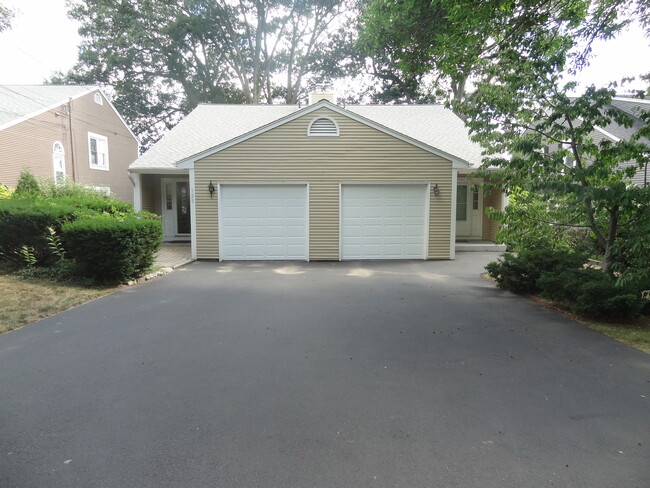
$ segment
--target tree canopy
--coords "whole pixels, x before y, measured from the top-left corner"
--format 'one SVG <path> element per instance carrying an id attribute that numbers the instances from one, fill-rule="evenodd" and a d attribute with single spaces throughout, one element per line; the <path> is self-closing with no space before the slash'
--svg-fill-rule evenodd
<path id="1" fill-rule="evenodd" d="M 54 78 L 53 82 L 88 82 L 108 85 L 114 90 L 116 104 L 146 145 L 156 140 L 161 131 L 172 126 L 199 103 L 272 103 L 276 101 L 295 104 L 303 94 L 305 85 L 319 75 L 321 62 L 333 48 L 330 37 L 336 30 L 342 29 L 351 12 L 352 4 L 347 0 L 168 0 L 162 1 L 140 0 L 125 0 L 118 2 L 111 0 L 68 0 L 69 16 L 81 23 L 80 33 L 83 39 L 78 63 L 71 72 Z"/>
<path id="2" fill-rule="evenodd" d="M 0 32 L 3 32 L 11 27 L 11 22 L 15 14 L 15 12 L 4 5 L 0 4 Z"/>

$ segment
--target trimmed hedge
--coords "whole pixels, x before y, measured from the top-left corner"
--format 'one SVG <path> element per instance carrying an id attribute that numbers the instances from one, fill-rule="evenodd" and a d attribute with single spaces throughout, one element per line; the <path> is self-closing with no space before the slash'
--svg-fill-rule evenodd
<path id="1" fill-rule="evenodd" d="M 631 286 L 618 287 L 614 277 L 599 270 L 584 267 L 585 255 L 547 250 L 529 250 L 517 255 L 506 253 L 500 261 L 489 263 L 486 267 L 490 276 L 494 278 L 500 287 L 516 293 L 538 294 L 565 306 L 578 315 L 599 319 L 629 319 L 640 315 L 644 305 L 641 299 L 641 290 Z"/>
<path id="2" fill-rule="evenodd" d="M 544 249 L 525 250 L 518 254 L 506 253 L 496 262 L 491 262 L 485 267 L 491 277 L 496 281 L 498 286 L 513 292 L 521 294 L 535 294 L 541 291 L 539 281 L 543 273 L 582 268 L 587 258 L 586 254 Z"/>
<path id="3" fill-rule="evenodd" d="M 77 207 L 64 202 L 57 202 L 42 200 L 12 199 L 8 200 L 0 200 L 0 253 L 8 257 L 13 255 L 24 246 L 32 247 L 38 264 L 46 264 L 52 256 L 48 245 L 49 229 L 52 228 L 56 233 L 60 233 L 61 227 L 64 223 L 75 220 L 80 216 L 87 215 L 90 211 L 86 209 Z"/>
<path id="4" fill-rule="evenodd" d="M 82 274 L 102 282 L 122 282 L 137 276 L 153 264 L 154 255 L 162 241 L 162 224 L 156 217 L 148 213 L 131 214 L 119 219 L 104 214 L 91 217 L 85 217 L 62 225 L 62 235 L 64 246 L 68 253 L 77 263 Z"/>

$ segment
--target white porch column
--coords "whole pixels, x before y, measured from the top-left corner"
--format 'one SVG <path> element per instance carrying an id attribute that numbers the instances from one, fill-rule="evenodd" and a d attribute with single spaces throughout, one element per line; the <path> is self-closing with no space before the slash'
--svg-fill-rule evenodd
<path id="1" fill-rule="evenodd" d="M 189 170 L 190 199 L 190 206 L 191 228 L 191 251 L 192 259 L 195 260 L 197 259 L 197 241 L 196 212 L 196 200 L 195 196 L 196 192 L 195 173 L 194 167 Z"/>
<path id="2" fill-rule="evenodd" d="M 129 175 L 132 182 L 134 186 L 134 203 L 133 203 L 135 211 L 142 211 L 142 194 L 141 173 L 130 173 Z"/>
<path id="3" fill-rule="evenodd" d="M 450 260 L 455 260 L 456 231 L 456 209 L 457 189 L 458 173 L 458 169 L 452 169 L 451 190 L 451 225 L 450 248 Z"/>

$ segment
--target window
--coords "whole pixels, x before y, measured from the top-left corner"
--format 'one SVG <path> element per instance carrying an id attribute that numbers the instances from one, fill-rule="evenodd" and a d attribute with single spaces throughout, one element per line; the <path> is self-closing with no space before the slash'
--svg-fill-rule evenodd
<path id="1" fill-rule="evenodd" d="M 458 185 L 457 188 L 456 216 L 456 220 L 464 221 L 467 220 L 467 185 Z"/>
<path id="2" fill-rule="evenodd" d="M 106 137 L 88 132 L 89 150 L 89 165 L 91 169 L 95 169 L 108 171 L 109 169 L 108 142 Z"/>
<path id="3" fill-rule="evenodd" d="M 97 91 L 94 95 L 94 102 L 99 105 L 103 105 L 103 99 L 100 93 L 98 92 Z"/>
<path id="4" fill-rule="evenodd" d="M 472 209 L 474 210 L 478 210 L 479 208 L 479 190 L 478 185 L 474 185 L 473 189 L 472 198 Z"/>
<path id="5" fill-rule="evenodd" d="M 54 180 L 56 184 L 61 184 L 65 183 L 66 174 L 65 165 L 65 151 L 63 146 L 61 142 L 57 141 L 53 145 L 53 151 L 52 158 L 53 164 Z"/>
<path id="6" fill-rule="evenodd" d="M 318 117 L 311 122 L 308 129 L 308 136 L 329 136 L 334 137 L 339 136 L 339 131 L 338 126 L 334 120 L 328 117 Z"/>

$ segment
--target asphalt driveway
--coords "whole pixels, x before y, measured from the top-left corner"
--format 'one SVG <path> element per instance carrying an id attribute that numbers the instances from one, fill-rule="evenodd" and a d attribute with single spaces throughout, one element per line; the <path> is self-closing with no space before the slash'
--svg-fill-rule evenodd
<path id="1" fill-rule="evenodd" d="M 282 263 L 193 263 L 165 277 L 122 291 L 0 337 L 0 485 L 4 487 L 156 487 L 464 487 L 534 487 L 645 488 L 650 485 L 650 357 L 589 330 L 531 302 L 502 291 L 478 277 L 484 264 L 495 255 L 463 252 L 456 262 Z"/>

